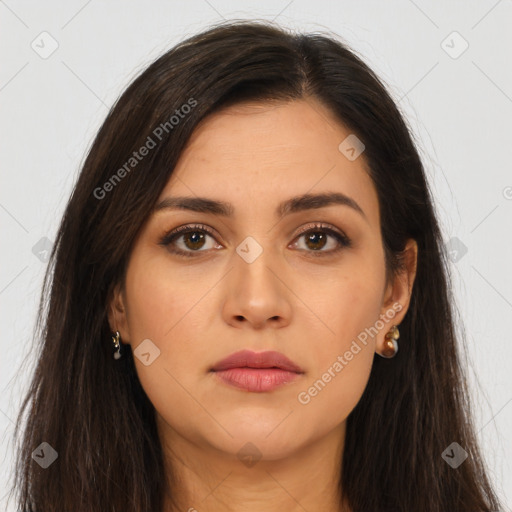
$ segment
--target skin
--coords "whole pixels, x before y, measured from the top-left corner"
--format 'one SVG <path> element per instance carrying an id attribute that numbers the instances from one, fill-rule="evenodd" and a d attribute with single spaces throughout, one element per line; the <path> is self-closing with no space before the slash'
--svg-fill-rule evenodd
<path id="1" fill-rule="evenodd" d="M 351 510 L 339 504 L 338 485 L 347 417 L 360 399 L 368 381 L 375 352 L 382 352 L 385 335 L 392 325 L 399 325 L 407 310 L 415 274 L 418 247 L 412 239 L 407 243 L 407 270 L 386 282 L 377 193 L 366 169 L 364 154 L 351 162 L 337 147 L 350 133 L 322 104 L 312 98 L 285 103 L 249 103 L 231 107 L 206 118 L 195 130 L 159 200 L 172 196 L 206 197 L 233 203 L 233 217 L 179 210 L 163 209 L 150 215 L 131 253 L 124 286 L 118 286 L 112 296 L 109 323 L 133 349 L 148 338 L 161 352 L 147 367 L 135 356 L 136 369 L 142 385 L 157 412 L 157 423 L 167 462 L 181 478 L 180 489 L 176 491 L 181 510 L 216 511 L 256 511 Z M 228 385 L 208 370 L 217 362 L 239 349 L 280 351 L 305 370 L 297 380 L 268 393 L 247 392 Z M 298 395 L 315 383 L 352 344 L 358 335 L 392 309 L 393 303 L 402 309 L 364 346 L 306 405 L 299 402 Z M 332 205 L 275 218 L 276 204 L 295 195 L 335 191 L 348 195 L 361 206 L 364 216 L 346 205 Z M 191 258 L 177 255 L 158 243 L 163 236 L 175 227 L 198 223 L 213 228 L 215 237 L 206 234 L 202 243 L 181 234 L 173 245 L 193 253 Z M 332 253 L 339 243 L 331 236 L 319 243 L 297 232 L 318 222 L 337 229 L 353 240 L 351 246 Z M 263 252 L 250 264 L 235 251 L 248 235 L 257 241 Z M 236 455 L 250 441 L 262 458 L 249 468 Z"/>

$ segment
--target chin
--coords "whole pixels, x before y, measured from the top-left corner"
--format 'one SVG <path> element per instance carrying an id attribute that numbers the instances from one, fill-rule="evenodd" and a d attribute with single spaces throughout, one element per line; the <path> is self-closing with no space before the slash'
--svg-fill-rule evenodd
<path id="1" fill-rule="evenodd" d="M 230 433 L 228 434 L 222 429 L 216 429 L 216 437 L 212 438 L 212 432 L 211 428 L 205 434 L 208 443 L 227 453 L 237 454 L 248 443 L 253 444 L 265 460 L 275 460 L 285 458 L 289 456 L 307 441 L 309 429 L 307 424 L 303 422 L 297 423 L 298 417 L 294 418 L 295 413 L 290 414 L 284 409 L 264 412 L 257 408 L 251 413 L 246 408 L 244 412 L 237 411 L 236 415 L 219 416 L 218 421 Z M 314 428 L 311 435 L 314 438 Z M 245 448 L 250 451 L 252 447 Z"/>
<path id="2" fill-rule="evenodd" d="M 225 453 L 229 456 L 235 457 L 248 467 L 252 467 L 256 462 L 284 460 L 293 455 L 301 446 L 300 440 L 296 439 L 291 440 L 286 432 L 279 434 L 272 434 L 267 437 L 268 432 L 260 432 L 256 429 L 249 429 L 232 432 L 235 438 L 228 438 L 225 436 L 221 439 L 207 439 L 207 441 L 216 449 Z"/>

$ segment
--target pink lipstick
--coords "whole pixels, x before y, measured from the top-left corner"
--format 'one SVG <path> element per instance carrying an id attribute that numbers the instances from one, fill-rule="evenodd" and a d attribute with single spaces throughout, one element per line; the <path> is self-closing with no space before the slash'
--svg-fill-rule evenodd
<path id="1" fill-rule="evenodd" d="M 242 350 L 231 355 L 215 364 L 210 370 L 226 383 L 235 387 L 251 392 L 266 392 L 271 391 L 285 384 L 293 381 L 300 377 L 304 372 L 301 368 L 281 353 L 273 351 L 267 351 L 258 353 L 247 350 Z"/>

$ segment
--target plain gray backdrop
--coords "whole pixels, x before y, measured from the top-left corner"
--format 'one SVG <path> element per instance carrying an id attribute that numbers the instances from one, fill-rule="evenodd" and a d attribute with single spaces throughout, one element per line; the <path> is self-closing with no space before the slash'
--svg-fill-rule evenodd
<path id="1" fill-rule="evenodd" d="M 266 0 L 238 2 L 231 0 L 152 1 L 28 1 L 0 0 L 1 43 L 0 47 L 1 157 L 0 219 L 2 242 L 0 274 L 0 421 L 1 443 L 0 506 L 5 511 L 5 497 L 12 474 L 14 421 L 32 369 L 17 373 L 24 356 L 34 360 L 38 354 L 29 352 L 45 262 L 73 184 L 91 141 L 115 99 L 145 66 L 177 42 L 224 18 L 273 20 L 288 28 L 335 33 L 352 47 L 384 81 L 412 128 L 431 183 L 450 255 L 455 294 L 467 339 L 468 376 L 473 398 L 478 437 L 498 492 L 509 508 L 512 501 L 512 342 L 509 328 L 512 315 L 512 221 L 511 127 L 512 111 L 512 0 L 453 1 L 399 0 L 388 1 Z M 8 512 L 16 511 L 11 500 Z"/>

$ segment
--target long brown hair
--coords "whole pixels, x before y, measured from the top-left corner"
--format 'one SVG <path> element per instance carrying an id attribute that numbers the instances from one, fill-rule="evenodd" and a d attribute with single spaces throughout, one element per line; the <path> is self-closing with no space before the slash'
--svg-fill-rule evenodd
<path id="1" fill-rule="evenodd" d="M 388 272 L 397 272 L 406 239 L 414 238 L 418 245 L 418 266 L 409 309 L 401 325 L 400 353 L 392 361 L 376 357 L 364 395 L 348 418 L 340 487 L 354 512 L 492 512 L 500 505 L 489 481 L 476 442 L 455 327 L 448 264 L 425 173 L 406 123 L 381 81 L 346 45 L 328 34 L 296 34 L 270 23 L 226 21 L 186 40 L 162 55 L 135 79 L 110 110 L 89 151 L 65 211 L 52 252 L 42 292 L 36 336 L 37 366 L 17 419 L 15 439 L 23 422 L 26 427 L 17 454 L 15 481 L 19 510 L 26 512 L 100 511 L 117 512 L 162 512 L 166 494 L 172 498 L 173 474 L 167 472 L 155 421 L 155 410 L 138 381 L 130 345 L 121 360 L 115 362 L 106 310 L 114 285 L 123 282 L 125 270 L 135 239 L 170 176 L 190 135 L 201 120 L 223 107 L 247 100 L 289 101 L 311 96 L 319 100 L 367 146 L 364 153 L 378 195 L 382 234 Z M 47 469 L 36 463 L 31 454 L 45 441 L 59 456 Z M 441 455 L 455 441 L 470 455 L 455 469 Z M 143 159 L 132 155 L 143 146 L 150 148 Z"/>

